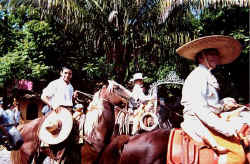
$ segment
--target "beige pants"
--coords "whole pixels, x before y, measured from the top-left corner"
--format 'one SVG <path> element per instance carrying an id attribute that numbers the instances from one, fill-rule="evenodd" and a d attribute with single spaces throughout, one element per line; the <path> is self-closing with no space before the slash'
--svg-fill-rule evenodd
<path id="1" fill-rule="evenodd" d="M 218 145 L 206 126 L 198 119 L 185 119 L 184 117 L 184 122 L 181 123 L 181 128 L 193 139 L 197 142 L 202 143 L 204 143 L 204 140 L 206 140 L 210 146 L 214 147 Z"/>

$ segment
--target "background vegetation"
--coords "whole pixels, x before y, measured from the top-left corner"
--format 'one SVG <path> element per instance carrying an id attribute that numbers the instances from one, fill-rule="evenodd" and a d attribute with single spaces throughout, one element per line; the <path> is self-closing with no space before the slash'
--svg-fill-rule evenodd
<path id="1" fill-rule="evenodd" d="M 43 87 L 52 80 L 58 78 L 59 69 L 63 65 L 67 65 L 73 68 L 73 84 L 75 88 L 91 94 L 104 79 L 113 79 L 128 87 L 128 81 L 135 72 L 141 72 L 149 78 L 145 81 L 147 85 L 164 78 L 170 71 L 174 71 L 184 80 L 194 67 L 193 63 L 178 56 L 175 52 L 176 48 L 189 41 L 198 37 L 216 34 L 232 36 L 241 42 L 243 50 L 239 58 L 231 64 L 220 67 L 214 71 L 222 88 L 221 97 L 229 96 L 234 97 L 243 104 L 249 102 L 249 39 L 249 12 L 248 3 L 243 0 L 244 4 L 224 4 L 222 0 L 220 3 L 210 4 L 204 1 L 190 1 L 180 4 L 168 4 L 172 1 L 153 1 L 149 0 L 135 1 L 126 0 L 122 1 L 66 1 L 49 1 L 41 1 L 35 2 L 27 0 L 13 1 L 1 1 L 0 22 L 0 81 L 3 89 L 17 80 L 26 79 L 34 81 L 34 91 L 40 93 Z M 172 96 L 176 97 L 180 96 L 181 86 L 173 85 L 171 86 L 163 86 L 160 95 L 167 98 Z"/>

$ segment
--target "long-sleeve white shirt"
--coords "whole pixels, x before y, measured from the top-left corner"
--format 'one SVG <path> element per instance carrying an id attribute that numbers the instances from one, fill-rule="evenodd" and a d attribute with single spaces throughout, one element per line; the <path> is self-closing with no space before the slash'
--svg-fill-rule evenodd
<path id="1" fill-rule="evenodd" d="M 207 110 L 212 111 L 215 113 L 220 113 L 223 109 L 221 104 L 219 104 L 219 98 L 218 93 L 219 87 L 218 83 L 216 79 L 212 73 L 205 66 L 201 65 L 200 65 L 194 69 L 189 75 L 186 79 L 182 90 L 182 95 L 181 104 L 185 107 L 184 110 L 184 115 L 187 111 L 191 114 L 193 113 L 196 108 L 197 110 L 202 107 L 207 108 Z"/>
<path id="2" fill-rule="evenodd" d="M 50 103 L 49 105 L 52 106 L 53 109 L 55 109 L 61 105 L 66 106 L 73 106 L 73 104 L 72 99 L 74 90 L 71 84 L 70 83 L 68 84 L 61 78 L 58 79 L 53 81 L 49 83 L 47 87 L 43 89 L 43 91 L 42 96 L 46 96 L 49 97 Z"/>
<path id="3" fill-rule="evenodd" d="M 145 101 L 149 99 L 149 97 L 144 94 L 143 87 L 141 85 L 135 84 L 134 88 L 133 86 L 132 95 L 131 96 L 136 100 L 138 100 Z"/>
<path id="4" fill-rule="evenodd" d="M 217 90 L 219 89 L 219 86 L 217 80 L 205 66 L 201 64 L 193 70 L 186 79 L 182 91 L 182 96 L 181 103 L 184 107 L 183 113 L 184 115 L 184 126 L 192 129 L 192 125 L 188 125 L 190 121 L 195 121 L 193 120 L 201 121 L 208 126 L 213 129 L 227 136 L 230 136 L 234 134 L 234 130 L 230 129 L 229 123 L 218 118 L 215 114 L 222 112 L 223 109 L 221 104 L 219 102 L 219 98 Z M 195 125 L 194 128 L 198 128 Z M 197 129 L 193 129 L 194 131 Z"/>

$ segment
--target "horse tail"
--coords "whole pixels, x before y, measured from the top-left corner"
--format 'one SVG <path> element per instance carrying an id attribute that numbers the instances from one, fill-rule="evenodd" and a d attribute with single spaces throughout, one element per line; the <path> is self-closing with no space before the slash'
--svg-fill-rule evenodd
<path id="1" fill-rule="evenodd" d="M 24 164 L 24 162 L 25 164 L 24 159 L 22 159 L 21 151 L 19 150 L 15 151 L 11 151 L 11 157 L 10 155 L 11 163 L 14 164 Z"/>
<path id="2" fill-rule="evenodd" d="M 121 160 L 121 154 L 123 150 L 124 144 L 128 143 L 129 139 L 129 136 L 125 135 L 121 135 L 114 138 L 111 143 L 107 146 L 103 153 L 100 162 L 101 160 L 101 164 L 116 164 L 120 162 L 117 162 Z"/>

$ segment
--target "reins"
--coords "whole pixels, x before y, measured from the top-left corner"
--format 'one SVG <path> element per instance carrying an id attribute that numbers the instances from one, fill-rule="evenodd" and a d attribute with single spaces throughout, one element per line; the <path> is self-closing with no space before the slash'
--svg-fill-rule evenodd
<path id="1" fill-rule="evenodd" d="M 82 94 L 87 97 L 91 99 L 93 99 L 94 96 L 91 94 L 90 94 L 77 90 L 78 93 Z M 78 98 L 77 100 L 79 100 Z M 81 101 L 81 100 L 80 99 L 80 101 Z"/>

